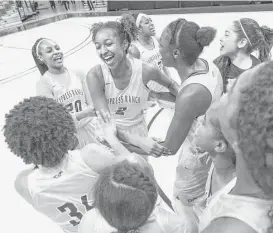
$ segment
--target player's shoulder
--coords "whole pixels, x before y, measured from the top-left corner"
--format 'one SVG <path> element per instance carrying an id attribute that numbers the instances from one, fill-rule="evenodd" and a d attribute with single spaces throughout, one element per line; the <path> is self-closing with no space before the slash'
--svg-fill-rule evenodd
<path id="1" fill-rule="evenodd" d="M 139 60 L 140 56 L 140 53 L 137 43 L 132 43 L 130 46 L 129 50 L 129 54 L 133 56 L 134 58 L 138 58 Z"/>
<path id="2" fill-rule="evenodd" d="M 87 76 L 92 77 L 99 77 L 103 75 L 102 72 L 102 68 L 101 64 L 97 64 L 88 71 Z"/>
<path id="3" fill-rule="evenodd" d="M 104 80 L 103 73 L 102 69 L 104 68 L 99 64 L 95 66 L 90 69 L 87 74 L 87 81 L 89 81 L 99 83 L 103 85 L 104 85 Z"/>
<path id="4" fill-rule="evenodd" d="M 201 233 L 217 233 L 221 232 L 222 233 L 257 233 L 256 231 L 247 224 L 240 220 L 235 218 L 227 217 L 220 217 L 222 218 L 218 218 L 211 222 L 209 226 L 202 231 Z"/>

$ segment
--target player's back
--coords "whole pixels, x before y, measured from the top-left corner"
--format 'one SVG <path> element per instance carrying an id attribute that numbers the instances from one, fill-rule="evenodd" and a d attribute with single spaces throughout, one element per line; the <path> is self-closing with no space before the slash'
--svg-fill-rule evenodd
<path id="1" fill-rule="evenodd" d="M 193 233 L 189 227 L 187 220 L 180 217 L 172 212 L 170 212 L 163 208 L 159 206 L 155 206 L 154 210 L 144 225 L 143 225 L 137 229 L 139 233 Z M 79 233 L 90 233 L 88 232 L 97 233 L 108 233 L 117 232 L 117 229 L 111 226 L 103 217 L 100 213 L 98 209 L 94 208 L 86 213 L 79 227 Z"/>
<path id="2" fill-rule="evenodd" d="M 93 188 L 98 176 L 98 174 L 90 169 L 85 163 L 80 155 L 81 151 L 78 150 L 74 151 L 69 151 L 69 152 L 60 165 L 54 168 L 39 168 L 29 175 L 28 180 L 28 186 L 30 194 L 33 200 L 33 207 L 47 216 L 59 225 L 66 232 L 77 232 L 78 225 L 84 213 L 93 208 Z"/>

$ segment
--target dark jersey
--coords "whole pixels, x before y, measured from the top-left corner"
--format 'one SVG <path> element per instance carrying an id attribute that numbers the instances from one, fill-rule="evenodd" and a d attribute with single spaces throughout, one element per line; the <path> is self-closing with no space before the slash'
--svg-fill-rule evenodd
<path id="1" fill-rule="evenodd" d="M 223 88 L 225 93 L 226 91 L 226 89 L 228 82 L 229 79 L 234 79 L 238 78 L 239 75 L 245 71 L 245 70 L 238 67 L 232 63 L 229 57 L 225 56 L 220 56 L 214 60 L 215 65 L 217 66 L 220 71 L 221 74 L 223 79 Z M 258 59 L 252 55 L 251 54 L 252 64 L 251 68 L 261 63 L 259 59 Z"/>

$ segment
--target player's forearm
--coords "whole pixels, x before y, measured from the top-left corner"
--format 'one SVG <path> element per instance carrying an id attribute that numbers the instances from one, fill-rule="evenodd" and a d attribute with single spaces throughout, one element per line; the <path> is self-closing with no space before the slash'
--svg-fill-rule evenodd
<path id="1" fill-rule="evenodd" d="M 126 149 L 123 145 L 118 139 L 115 135 L 113 135 L 111 136 L 106 138 L 107 141 L 113 150 L 114 150 L 115 154 L 120 156 L 122 155 L 126 155 L 130 154 L 130 151 Z"/>
<path id="2" fill-rule="evenodd" d="M 118 129 L 117 130 L 117 136 L 120 140 L 128 143 L 133 145 L 137 147 L 141 147 L 141 142 L 142 138 L 138 135 L 134 134 L 132 134 L 122 131 Z"/>
<path id="3" fill-rule="evenodd" d="M 168 88 L 173 95 L 176 96 L 177 96 L 177 95 L 179 92 L 179 86 L 175 81 L 171 80 L 171 82 L 168 87 Z"/>
<path id="4" fill-rule="evenodd" d="M 90 106 L 88 107 L 82 111 L 80 112 L 78 112 L 74 114 L 77 120 L 80 121 L 80 120 L 85 118 L 88 117 L 92 117 L 96 116 L 94 109 L 92 106 Z"/>
<path id="5" fill-rule="evenodd" d="M 176 100 L 176 95 L 175 97 L 172 93 L 168 92 L 158 92 L 157 94 L 157 98 L 161 100 L 163 100 L 171 102 L 175 102 Z"/>

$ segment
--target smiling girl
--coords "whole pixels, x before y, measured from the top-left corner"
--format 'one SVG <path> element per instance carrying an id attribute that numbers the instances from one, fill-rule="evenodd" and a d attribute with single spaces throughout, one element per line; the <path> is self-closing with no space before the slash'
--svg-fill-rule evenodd
<path id="1" fill-rule="evenodd" d="M 237 77 L 243 72 L 255 66 L 261 62 L 268 60 L 270 60 L 270 51 L 272 47 L 273 41 L 273 30 L 265 26 L 260 26 L 255 20 L 248 18 L 241 18 L 241 19 L 234 21 L 225 31 L 224 35 L 220 41 L 221 46 L 220 51 L 221 56 L 217 58 L 214 62 L 218 67 L 222 75 L 224 83 L 224 92 L 227 92 L 228 84 L 232 84 Z M 251 54 L 251 53 L 258 50 L 259 54 L 259 60 Z"/>
<path id="2" fill-rule="evenodd" d="M 66 106 L 70 113 L 71 113 L 76 124 L 77 132 L 77 136 L 79 140 L 79 148 L 80 148 L 89 143 L 97 141 L 95 137 L 95 128 L 92 122 L 94 119 L 95 113 L 85 80 L 85 75 L 78 71 L 68 70 L 63 63 L 63 53 L 59 45 L 55 42 L 49 39 L 43 38 L 39 38 L 32 47 L 32 54 L 36 64 L 42 76 L 36 85 L 36 90 L 38 95 L 54 99 L 58 102 Z"/>
<path id="3" fill-rule="evenodd" d="M 93 40 L 98 55 L 103 63 L 94 67 L 90 70 L 87 76 L 87 82 L 96 110 L 103 110 L 106 112 L 110 112 L 117 126 L 119 138 L 141 148 L 146 152 L 152 152 L 151 147 L 147 148 L 147 142 L 151 142 L 148 140 L 132 140 L 133 135 L 142 137 L 146 137 L 148 132 L 146 123 L 145 123 L 143 110 L 146 106 L 150 91 L 147 87 L 148 82 L 152 80 L 166 87 L 176 96 L 178 85 L 155 67 L 150 66 L 138 59 L 127 56 L 128 50 L 132 41 L 136 39 L 136 32 L 130 21 L 124 17 L 119 21 L 110 21 L 103 23 L 98 23 L 94 25 L 92 30 L 93 34 Z M 149 144 L 158 152 L 164 151 L 163 147 L 155 142 Z"/>

